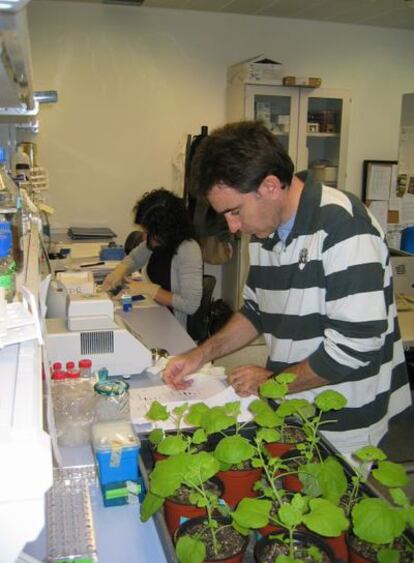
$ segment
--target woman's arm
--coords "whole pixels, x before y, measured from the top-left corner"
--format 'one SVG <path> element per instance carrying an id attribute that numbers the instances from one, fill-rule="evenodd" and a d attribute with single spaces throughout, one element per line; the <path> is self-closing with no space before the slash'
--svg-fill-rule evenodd
<path id="1" fill-rule="evenodd" d="M 183 241 L 178 248 L 177 253 L 173 258 L 171 265 L 171 300 L 168 305 L 179 311 L 189 314 L 193 314 L 198 308 L 200 304 L 202 295 L 202 287 L 203 267 L 201 249 L 196 241 L 192 240 L 188 241 Z M 168 293 L 161 290 L 157 293 L 156 299 L 161 303 L 157 294 L 160 294 L 160 299 L 164 298 L 162 293 Z"/>

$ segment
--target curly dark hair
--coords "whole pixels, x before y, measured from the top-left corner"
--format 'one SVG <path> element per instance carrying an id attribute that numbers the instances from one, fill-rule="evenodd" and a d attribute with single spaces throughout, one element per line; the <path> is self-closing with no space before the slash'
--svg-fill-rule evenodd
<path id="1" fill-rule="evenodd" d="M 193 159 L 191 171 L 191 179 L 192 189 L 201 196 L 206 196 L 213 187 L 218 184 L 224 184 L 242 193 L 257 191 L 261 183 L 267 175 L 276 175 L 283 185 L 290 185 L 293 175 L 294 165 L 284 147 L 261 121 L 243 121 L 228 124 L 213 131 L 200 142 Z"/>
<path id="2" fill-rule="evenodd" d="M 146 193 L 137 202 L 134 208 L 135 222 L 137 225 L 141 225 L 146 229 L 149 240 L 157 240 L 162 247 L 177 251 L 178 246 L 185 240 L 195 239 L 195 232 L 191 219 L 183 199 L 164 188 L 159 188 Z"/>

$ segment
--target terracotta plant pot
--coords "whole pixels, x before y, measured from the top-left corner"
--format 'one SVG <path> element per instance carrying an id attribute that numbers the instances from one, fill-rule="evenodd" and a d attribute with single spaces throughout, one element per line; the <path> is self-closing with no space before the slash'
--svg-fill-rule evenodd
<path id="1" fill-rule="evenodd" d="M 338 561 L 346 561 L 350 560 L 349 555 L 348 548 L 346 540 L 346 534 L 344 531 L 340 536 L 336 537 L 323 537 L 323 541 L 327 543 L 332 549 Z"/>
<path id="2" fill-rule="evenodd" d="M 164 515 L 167 526 L 171 536 L 173 537 L 176 530 L 179 526 L 189 519 L 206 515 L 206 509 L 189 504 L 179 502 L 170 498 L 166 498 L 164 504 Z M 220 498 L 223 497 L 224 490 L 224 486 L 221 480 L 215 476 L 208 480 L 214 483 L 220 492 Z"/>
<path id="3" fill-rule="evenodd" d="M 231 543 L 229 539 L 220 542 L 220 524 L 224 525 L 223 527 L 231 533 L 237 546 L 235 549 L 235 553 L 224 554 L 220 554 L 215 558 L 207 549 L 207 557 L 203 563 L 212 563 L 216 562 L 223 563 L 242 563 L 249 540 L 249 536 L 243 536 L 236 531 L 232 526 L 229 526 L 231 520 L 222 516 L 217 516 L 215 521 L 219 522 L 218 535 L 219 543 L 222 543 L 223 545 Z M 188 520 L 179 527 L 176 532 L 174 538 L 175 545 L 182 535 L 192 535 L 190 531 L 194 530 L 194 534 L 200 535 L 200 529 L 202 534 L 205 528 L 208 536 L 208 530 L 206 526 L 202 524 L 206 522 L 206 517 L 199 517 Z"/>
<path id="4" fill-rule="evenodd" d="M 254 497 L 258 494 L 253 488 L 254 483 L 260 479 L 262 474 L 262 468 L 255 468 L 253 469 L 240 470 L 234 469 L 218 472 L 217 475 L 224 485 L 224 493 L 223 498 L 229 506 L 234 507 L 238 504 L 239 501 L 246 497 Z"/>
<path id="5" fill-rule="evenodd" d="M 288 555 L 282 551 L 278 553 L 272 550 L 280 546 L 281 549 L 286 548 L 285 544 L 276 539 L 271 539 L 268 537 L 264 537 L 256 543 L 254 550 L 254 559 L 256 563 L 273 563 L 279 554 L 283 554 Z M 314 545 L 321 550 L 326 556 L 329 562 L 336 563 L 336 557 L 330 546 L 325 543 L 320 537 L 306 531 L 297 531 L 293 534 L 295 546 L 299 546 L 303 545 L 309 547 Z M 295 555 L 295 558 L 302 558 L 299 553 L 299 556 Z"/>
<path id="6" fill-rule="evenodd" d="M 298 438 L 302 437 L 303 438 L 298 440 L 292 441 L 284 441 L 282 436 L 280 441 L 276 442 L 272 442 L 265 445 L 266 450 L 274 457 L 280 457 L 287 452 L 296 449 L 296 445 L 304 440 L 305 436 L 304 432 L 300 426 L 295 424 L 288 424 L 283 430 L 284 434 L 288 437 L 290 432 L 298 434 Z"/>

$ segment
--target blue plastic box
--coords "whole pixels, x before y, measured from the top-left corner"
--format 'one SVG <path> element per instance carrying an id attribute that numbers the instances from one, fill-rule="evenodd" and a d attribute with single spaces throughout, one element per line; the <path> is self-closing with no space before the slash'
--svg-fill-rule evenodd
<path id="1" fill-rule="evenodd" d="M 108 421 L 94 424 L 92 428 L 93 446 L 98 469 L 99 478 L 101 485 L 105 485 L 125 481 L 137 481 L 139 476 L 138 462 L 139 448 L 139 441 L 135 434 L 133 427 L 128 421 Z"/>

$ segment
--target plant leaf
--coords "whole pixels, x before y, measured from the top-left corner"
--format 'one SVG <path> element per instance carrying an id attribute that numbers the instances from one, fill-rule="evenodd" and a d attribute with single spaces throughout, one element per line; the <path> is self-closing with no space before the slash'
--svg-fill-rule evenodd
<path id="1" fill-rule="evenodd" d="M 290 504 L 283 504 L 278 511 L 279 518 L 284 525 L 289 528 L 294 528 L 298 526 L 302 521 L 302 512 Z"/>
<path id="2" fill-rule="evenodd" d="M 309 529 L 323 536 L 328 536 L 335 537 L 339 536 L 342 532 L 348 528 L 349 524 L 345 516 L 343 509 L 333 505 L 332 503 L 324 499 L 311 499 L 309 503 L 310 508 L 310 512 L 303 517 L 303 521 Z"/>
<path id="3" fill-rule="evenodd" d="M 376 544 L 388 544 L 401 535 L 405 528 L 405 516 L 403 510 L 393 507 L 383 499 L 369 498 L 365 498 L 355 505 L 352 511 L 353 531 L 361 540 Z"/>
<path id="4" fill-rule="evenodd" d="M 157 401 L 153 401 L 148 411 L 145 416 L 150 420 L 157 421 L 163 421 L 168 420 L 169 414 L 167 408 Z"/>
<path id="5" fill-rule="evenodd" d="M 387 457 L 385 453 L 381 449 L 374 446 L 369 445 L 363 447 L 356 451 L 353 455 L 362 461 L 368 462 L 385 460 Z"/>
<path id="6" fill-rule="evenodd" d="M 253 420 L 260 426 L 271 428 L 281 425 L 283 421 L 270 406 L 267 402 L 258 399 L 249 404 L 249 409 L 254 415 Z"/>
<path id="7" fill-rule="evenodd" d="M 333 390 L 329 389 L 322 392 L 315 398 L 314 402 L 320 411 L 325 412 L 332 410 L 339 410 L 345 407 L 347 403 L 347 399 L 340 393 Z"/>
<path id="8" fill-rule="evenodd" d="M 281 435 L 279 431 L 278 431 L 273 428 L 263 428 L 259 430 L 258 429 L 257 436 L 256 434 L 258 440 L 267 443 L 278 442 L 276 441 L 280 440 Z"/>
<path id="9" fill-rule="evenodd" d="M 202 421 L 206 414 L 210 409 L 205 403 L 199 402 L 201 403 L 195 403 L 190 406 L 185 416 L 185 420 L 189 425 L 197 427 L 202 425 Z"/>
<path id="10" fill-rule="evenodd" d="M 259 386 L 259 396 L 272 399 L 280 399 L 284 398 L 287 393 L 288 389 L 287 385 L 282 383 L 278 383 L 271 379 L 264 383 Z"/>
<path id="11" fill-rule="evenodd" d="M 252 458 L 255 452 L 254 448 L 247 439 L 237 434 L 236 435 L 224 437 L 215 448 L 214 455 L 220 462 L 235 465 Z"/>
<path id="12" fill-rule="evenodd" d="M 206 554 L 206 549 L 204 543 L 199 540 L 187 535 L 179 538 L 176 545 L 176 552 L 179 563 L 201 563 L 205 560 Z"/>
<path id="13" fill-rule="evenodd" d="M 303 563 L 303 560 L 299 559 L 291 558 L 288 556 L 281 554 L 283 555 L 278 555 L 275 561 L 277 563 Z"/>
<path id="14" fill-rule="evenodd" d="M 187 447 L 187 442 L 183 437 L 176 435 L 167 436 L 158 444 L 157 451 L 162 454 L 170 456 L 175 455 L 181 453 L 185 451 Z"/>
<path id="15" fill-rule="evenodd" d="M 378 551 L 377 555 L 378 563 L 399 563 L 400 561 L 400 556 L 399 551 L 396 550 L 391 548 L 383 548 Z"/>
<path id="16" fill-rule="evenodd" d="M 378 468 L 372 470 L 372 475 L 382 484 L 389 487 L 403 487 L 409 483 L 409 479 L 406 472 L 405 468 L 400 464 L 389 461 L 382 461 L 378 463 Z"/>
<path id="17" fill-rule="evenodd" d="M 284 419 L 288 416 L 292 416 L 300 413 L 301 417 L 306 418 L 312 418 L 315 414 L 315 406 L 305 399 L 288 399 L 283 402 L 276 411 L 278 415 Z"/>
<path id="18" fill-rule="evenodd" d="M 232 516 L 239 526 L 246 528 L 261 528 L 268 524 L 269 520 L 269 515 L 272 505 L 271 501 L 251 498 L 244 498 L 238 503 L 237 507 Z"/>
<path id="19" fill-rule="evenodd" d="M 210 409 L 205 415 L 201 423 L 201 425 L 205 430 L 208 435 L 220 432 L 228 428 L 233 425 L 237 423 L 237 417 L 233 416 L 229 416 L 226 412 L 223 406 L 215 406 Z"/>
<path id="20" fill-rule="evenodd" d="M 216 474 L 220 470 L 220 465 L 217 459 L 213 455 L 206 452 L 202 452 L 188 456 L 185 465 L 181 468 L 182 474 L 182 483 L 191 486 L 198 485 L 198 486 L 206 481 Z"/>
<path id="21" fill-rule="evenodd" d="M 199 428 L 193 433 L 192 438 L 192 443 L 196 445 L 199 445 L 206 442 L 207 440 L 207 436 L 205 430 L 201 428 Z"/>
<path id="22" fill-rule="evenodd" d="M 283 372 L 279 374 L 274 378 L 278 383 L 287 384 L 292 383 L 297 377 L 297 375 L 289 372 Z"/>
<path id="23" fill-rule="evenodd" d="M 181 467 L 183 466 L 185 457 L 190 454 L 179 454 L 179 455 L 157 462 L 153 470 L 150 475 L 150 489 L 152 493 L 164 498 L 173 494 L 178 489 L 181 484 Z"/>
<path id="24" fill-rule="evenodd" d="M 410 502 L 406 494 L 402 489 L 398 488 L 390 488 L 389 491 L 391 497 L 396 505 L 404 507 L 408 507 Z"/>
<path id="25" fill-rule="evenodd" d="M 149 491 L 146 495 L 140 507 L 140 518 L 141 522 L 145 522 L 157 512 L 162 506 L 164 502 L 164 498 L 158 496 Z"/>
<path id="26" fill-rule="evenodd" d="M 154 428 L 150 433 L 148 437 L 150 443 L 157 446 L 164 437 L 164 433 L 163 430 L 159 428 Z"/>

